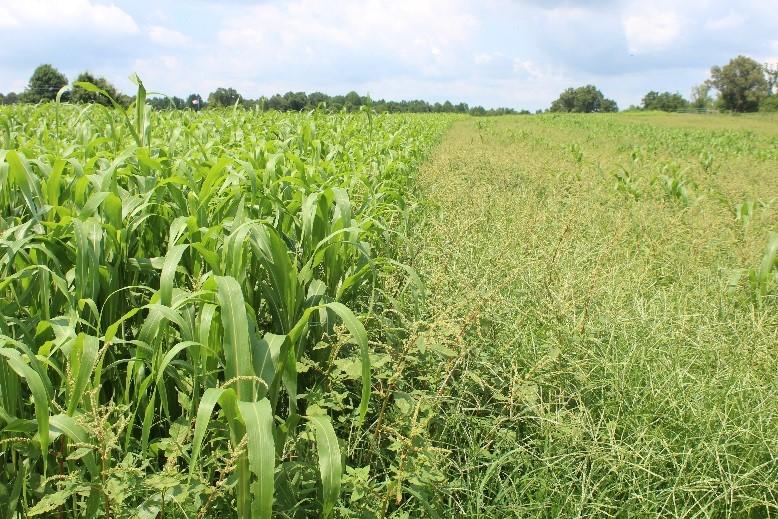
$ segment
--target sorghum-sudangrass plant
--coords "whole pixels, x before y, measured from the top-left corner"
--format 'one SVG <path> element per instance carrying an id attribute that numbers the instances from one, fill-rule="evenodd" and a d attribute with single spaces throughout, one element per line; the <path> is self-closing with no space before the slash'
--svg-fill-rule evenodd
<path id="1" fill-rule="evenodd" d="M 136 77 L 137 101 L 128 109 L 58 104 L 7 107 L 0 110 L 0 285 L 0 518 L 54 514 L 58 517 L 250 517 L 331 515 L 340 499 L 343 481 L 357 481 L 341 464 L 363 451 L 375 377 L 370 361 L 381 356 L 387 333 L 373 310 L 391 307 L 404 286 L 386 280 L 410 279 L 396 259 L 413 204 L 410 188 L 417 165 L 448 123 L 446 118 L 357 114 L 282 114 L 240 110 L 152 112 L 145 102 L 145 88 Z M 349 376 L 337 378 L 345 362 Z M 366 469 L 376 460 L 361 456 Z"/>

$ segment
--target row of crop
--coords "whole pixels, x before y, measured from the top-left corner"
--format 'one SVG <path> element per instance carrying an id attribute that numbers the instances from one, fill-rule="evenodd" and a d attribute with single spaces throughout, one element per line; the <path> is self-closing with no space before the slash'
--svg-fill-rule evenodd
<path id="1" fill-rule="evenodd" d="M 9 518 L 17 511 L 32 515 L 57 511 L 62 516 L 220 516 L 237 510 L 238 516 L 270 517 L 272 510 L 330 514 L 340 494 L 343 455 L 337 431 L 359 429 L 367 419 L 371 388 L 369 336 L 359 316 L 382 298 L 382 280 L 401 266 L 396 263 L 397 233 L 409 213 L 406 206 L 416 166 L 446 124 L 446 119 L 352 114 L 286 114 L 231 111 L 153 113 L 141 103 L 124 110 L 51 104 L 13 107 L 0 112 L 3 139 L 0 154 L 0 319 L 0 454 L 5 465 L 0 474 L 0 498 Z M 362 375 L 350 385 L 337 415 L 313 395 L 328 382 L 325 369 L 339 358 L 355 358 Z M 323 365 L 324 373 L 302 370 L 300 363 Z"/>

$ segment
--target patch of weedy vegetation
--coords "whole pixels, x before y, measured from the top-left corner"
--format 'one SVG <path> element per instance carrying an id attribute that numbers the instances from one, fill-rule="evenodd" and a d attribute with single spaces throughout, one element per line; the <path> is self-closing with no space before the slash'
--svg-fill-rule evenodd
<path id="1" fill-rule="evenodd" d="M 549 116 L 495 119 L 487 132 L 474 121 L 458 121 L 423 170 L 422 186 L 433 204 L 409 244 L 413 265 L 427 284 L 426 321 L 434 323 L 406 365 L 393 405 L 408 412 L 421 401 L 413 443 L 421 460 L 434 459 L 436 481 L 422 484 L 399 477 L 385 498 L 397 517 L 772 517 L 778 514 L 778 351 L 778 286 L 774 261 L 778 207 L 766 204 L 757 210 L 743 200 L 770 199 L 778 190 L 775 136 L 760 130 L 728 129 L 729 117 L 701 118 L 667 115 L 667 121 L 624 116 Z M 579 176 L 557 174 L 583 162 Z M 744 273 L 733 283 L 733 269 Z"/>

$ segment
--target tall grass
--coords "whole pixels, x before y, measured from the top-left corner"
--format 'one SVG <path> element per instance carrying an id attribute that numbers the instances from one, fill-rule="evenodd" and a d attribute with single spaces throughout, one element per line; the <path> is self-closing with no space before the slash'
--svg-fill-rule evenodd
<path id="1" fill-rule="evenodd" d="M 361 435 L 371 406 L 371 341 L 381 341 L 383 332 L 364 328 L 376 305 L 392 305 L 385 280 L 398 270 L 397 249 L 409 211 L 409 188 L 416 166 L 447 122 L 442 118 L 394 117 L 370 114 L 282 114 L 228 109 L 203 112 L 152 112 L 145 102 L 145 86 L 134 76 L 139 92 L 131 108 L 55 104 L 6 108 L 0 112 L 0 366 L 0 518 L 54 514 L 63 517 L 267 517 L 275 513 L 330 516 L 341 496 L 346 435 Z M 343 359 L 357 364 L 358 374 L 339 385 L 340 401 L 317 397 L 332 384 L 331 370 Z"/>

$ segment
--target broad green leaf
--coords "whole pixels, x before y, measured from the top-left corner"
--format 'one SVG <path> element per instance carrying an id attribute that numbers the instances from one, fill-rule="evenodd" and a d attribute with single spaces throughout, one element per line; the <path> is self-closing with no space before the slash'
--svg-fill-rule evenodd
<path id="1" fill-rule="evenodd" d="M 60 432 L 75 443 L 83 445 L 92 443 L 90 439 L 88 431 L 81 425 L 79 425 L 73 417 L 63 414 L 50 416 L 50 426 L 53 432 Z M 100 477 L 100 471 L 97 464 L 94 452 L 90 451 L 81 458 L 94 480 Z"/>
<path id="2" fill-rule="evenodd" d="M 266 398 L 256 402 L 237 402 L 244 421 L 248 438 L 248 455 L 250 468 L 256 479 L 252 487 L 253 500 L 252 505 L 252 517 L 259 518 L 270 518 L 272 514 L 274 486 L 275 447 L 273 437 L 273 418 L 270 403 Z"/>
<path id="3" fill-rule="evenodd" d="M 359 407 L 359 417 L 360 423 L 364 421 L 368 409 L 371 390 L 371 372 L 368 340 L 366 330 L 360 321 L 356 318 L 351 310 L 341 303 L 337 302 L 327 303 L 326 307 L 332 310 L 340 317 L 344 324 L 351 334 L 353 339 L 360 348 L 360 354 L 362 366 L 362 390 L 361 399 Z"/>
<path id="4" fill-rule="evenodd" d="M 49 438 L 49 413 L 48 396 L 42 380 L 38 373 L 23 362 L 19 353 L 15 350 L 8 348 L 0 347 L 0 354 L 6 357 L 8 365 L 21 377 L 25 379 L 32 394 L 34 403 L 36 419 L 38 424 L 38 435 L 42 453 L 48 452 Z M 44 472 L 45 474 L 47 462 L 47 456 L 44 454 L 43 458 Z"/>
<path id="5" fill-rule="evenodd" d="M 160 303 L 164 306 L 171 306 L 174 281 L 176 270 L 181 260 L 182 255 L 186 250 L 188 246 L 184 244 L 172 246 L 168 249 L 160 275 Z"/>
<path id="6" fill-rule="evenodd" d="M 88 384 L 96 363 L 98 354 L 99 342 L 97 338 L 90 335 L 80 334 L 73 344 L 70 353 L 70 360 L 71 372 L 74 378 L 74 383 L 67 410 L 67 414 L 72 416 L 83 399 L 85 390 Z"/>
<path id="7" fill-rule="evenodd" d="M 325 415 L 314 415 L 307 417 L 313 426 L 315 432 L 320 474 L 322 483 L 323 497 L 322 513 L 323 517 L 329 517 L 340 495 L 342 470 L 340 448 L 330 419 Z"/>
<path id="8" fill-rule="evenodd" d="M 225 377 L 227 381 L 242 377 L 248 378 L 235 381 L 234 385 L 239 400 L 244 401 L 253 400 L 254 373 L 252 365 L 252 357 L 250 349 L 249 329 L 244 300 L 240 286 L 233 277 L 217 277 L 216 281 L 218 289 L 217 296 L 221 309 L 221 318 L 224 331 L 223 349 L 225 358 Z"/>
<path id="9" fill-rule="evenodd" d="M 71 497 L 74 493 L 80 490 L 88 490 L 90 486 L 82 485 L 75 481 L 67 481 L 60 490 L 46 494 L 32 507 L 27 512 L 27 516 L 32 517 L 53 512 L 64 505 Z"/>

